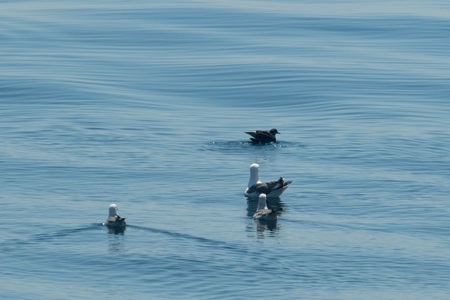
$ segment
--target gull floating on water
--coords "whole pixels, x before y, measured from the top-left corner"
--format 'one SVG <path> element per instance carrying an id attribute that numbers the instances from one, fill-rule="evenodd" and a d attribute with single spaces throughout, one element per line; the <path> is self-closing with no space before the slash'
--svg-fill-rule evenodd
<path id="1" fill-rule="evenodd" d="M 109 227 L 116 228 L 124 228 L 126 225 L 125 218 L 120 217 L 117 213 L 118 209 L 117 205 L 115 204 L 111 204 L 109 207 L 109 216 L 106 220 L 104 224 Z"/>
<path id="2" fill-rule="evenodd" d="M 279 134 L 278 130 L 274 128 L 268 131 L 258 130 L 254 132 L 244 132 L 252 136 L 251 141 L 256 144 L 275 143 L 276 143 L 276 134 Z"/>
<path id="3" fill-rule="evenodd" d="M 256 220 L 267 221 L 277 220 L 278 216 L 277 212 L 274 210 L 268 209 L 266 199 L 266 194 L 263 193 L 259 195 L 259 199 L 257 211 L 254 214 L 252 218 Z"/>
<path id="4" fill-rule="evenodd" d="M 288 185 L 293 181 L 284 181 L 284 177 L 281 177 L 277 180 L 264 183 L 261 182 L 259 178 L 259 165 L 255 163 L 250 166 L 250 177 L 247 188 L 244 193 L 245 196 L 249 198 L 258 198 L 260 194 L 264 193 L 269 198 L 275 198 L 280 196 L 288 187 Z"/>

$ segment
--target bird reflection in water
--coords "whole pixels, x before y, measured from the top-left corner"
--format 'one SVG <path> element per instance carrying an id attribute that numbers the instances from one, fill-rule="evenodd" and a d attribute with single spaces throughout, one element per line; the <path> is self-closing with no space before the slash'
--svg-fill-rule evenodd
<path id="1" fill-rule="evenodd" d="M 126 229 L 125 227 L 123 228 L 113 228 L 109 227 L 108 229 L 107 227 L 108 233 L 108 251 L 112 253 L 123 252 L 124 250 L 124 233 Z"/>
<path id="2" fill-rule="evenodd" d="M 123 235 L 126 229 L 126 227 L 107 227 L 108 229 L 108 233 L 111 234 L 117 234 L 115 235 L 119 234 Z"/>

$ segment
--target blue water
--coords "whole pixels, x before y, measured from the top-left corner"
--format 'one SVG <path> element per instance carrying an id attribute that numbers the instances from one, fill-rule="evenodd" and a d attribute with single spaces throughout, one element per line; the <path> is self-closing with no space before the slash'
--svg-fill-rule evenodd
<path id="1" fill-rule="evenodd" d="M 68 1 L 1 1 L 0 6 L 0 200 L 2 211 L 0 247 L 0 293 L 4 299 L 450 299 L 450 154 L 450 38 L 450 15 L 447 1 L 219 1 Z M 283 209 L 277 224 L 257 224 L 251 217 L 256 204 L 242 197 L 249 177 L 248 166 L 259 162 L 262 181 L 283 178 L 294 181 L 281 198 L 268 203 Z M 251 146 L 244 131 L 274 128 L 281 132 L 278 145 Z M 120 215 L 127 218 L 128 226 L 124 232 L 112 232 L 100 224 L 106 219 L 109 204 L 117 203 Z"/>

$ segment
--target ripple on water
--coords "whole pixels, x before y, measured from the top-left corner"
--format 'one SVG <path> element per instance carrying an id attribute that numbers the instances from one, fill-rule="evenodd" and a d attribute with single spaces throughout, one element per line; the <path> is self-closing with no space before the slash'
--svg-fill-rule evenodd
<path id="1" fill-rule="evenodd" d="M 286 141 L 276 143 L 262 144 L 253 144 L 247 141 L 211 141 L 202 146 L 201 150 L 206 151 L 214 151 L 225 152 L 232 151 L 230 152 L 237 151 L 276 151 L 282 149 L 298 148 L 302 148 L 306 147 L 303 143 L 284 142 Z"/>

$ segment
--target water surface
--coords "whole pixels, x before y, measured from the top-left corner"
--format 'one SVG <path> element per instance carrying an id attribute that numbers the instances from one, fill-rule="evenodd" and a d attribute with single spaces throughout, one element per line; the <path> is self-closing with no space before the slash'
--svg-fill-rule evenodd
<path id="1" fill-rule="evenodd" d="M 450 21 L 445 1 L 347 2 L 324 1 L 316 2 L 280 1 L 178 1 L 160 2 L 80 1 L 3 1 L 0 5 L 0 140 L 0 201 L 3 208 L 2 237 L 0 241 L 0 290 L 7 299 L 113 299 L 126 297 L 132 299 L 430 299 L 449 299 L 450 252 L 448 195 L 450 191 L 449 126 L 450 67 L 448 30 Z M 242 196 L 248 177 L 248 166 L 255 162 L 259 164 L 262 181 L 282 177 L 294 181 L 282 197 L 269 202 L 270 206 L 283 208 L 277 224 L 258 224 L 250 217 L 256 205 Z M 245 131 L 274 128 L 280 130 L 279 144 L 260 146 L 249 145 Z M 127 218 L 128 226 L 124 232 L 113 232 L 102 226 L 111 203 L 118 203 L 120 215 Z"/>

